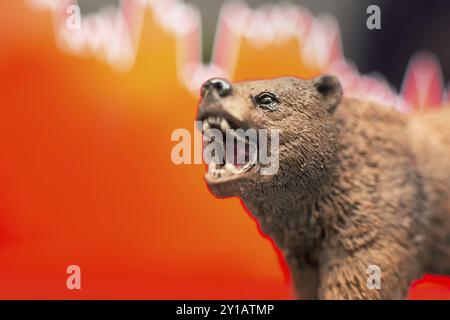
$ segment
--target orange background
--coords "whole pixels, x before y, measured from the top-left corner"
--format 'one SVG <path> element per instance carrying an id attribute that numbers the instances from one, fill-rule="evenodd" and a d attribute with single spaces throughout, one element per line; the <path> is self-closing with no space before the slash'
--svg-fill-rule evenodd
<path id="1" fill-rule="evenodd" d="M 268 239 L 261 235 L 255 222 L 243 209 L 238 199 L 217 200 L 208 191 L 203 179 L 204 169 L 202 165 L 174 165 L 171 160 L 171 150 L 175 143 L 170 140 L 172 130 L 186 128 L 193 132 L 197 98 L 187 91 L 177 80 L 175 38 L 161 29 L 155 22 L 150 12 L 146 13 L 135 66 L 129 71 L 120 74 L 106 64 L 89 57 L 77 57 L 57 48 L 50 12 L 29 9 L 20 1 L 2 1 L 0 5 L 0 299 L 53 299 L 79 298 L 124 299 L 154 299 L 177 298 L 289 299 L 293 297 L 285 265 Z M 287 41 L 271 50 L 270 46 L 260 49 L 257 60 L 250 44 L 242 43 L 234 79 L 285 74 L 301 74 L 300 65 L 292 58 L 298 50 L 298 44 Z M 450 279 L 445 277 L 428 276 L 414 285 L 410 298 L 450 298 Z M 82 274 L 82 289 L 71 291 L 66 288 L 66 267 L 72 264 L 80 265 Z M 280 61 L 279 65 L 267 66 L 266 61 L 275 60 Z"/>

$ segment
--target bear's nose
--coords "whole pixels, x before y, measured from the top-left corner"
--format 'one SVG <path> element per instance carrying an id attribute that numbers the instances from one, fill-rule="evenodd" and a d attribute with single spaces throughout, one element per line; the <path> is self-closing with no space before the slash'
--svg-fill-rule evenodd
<path id="1" fill-rule="evenodd" d="M 201 92 L 200 93 L 202 98 L 209 90 L 215 90 L 218 94 L 220 97 L 224 97 L 229 96 L 232 92 L 232 86 L 227 80 L 220 78 L 212 78 L 204 83 L 201 88 Z"/>

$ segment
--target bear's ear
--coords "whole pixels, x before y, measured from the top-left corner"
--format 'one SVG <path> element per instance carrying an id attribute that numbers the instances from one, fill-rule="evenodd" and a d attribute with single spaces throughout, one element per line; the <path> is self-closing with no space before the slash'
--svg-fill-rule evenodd
<path id="1" fill-rule="evenodd" d="M 313 79 L 313 84 L 314 88 L 318 91 L 321 97 L 324 106 L 331 114 L 335 111 L 342 98 L 343 92 L 342 87 L 339 80 L 336 76 L 326 74 Z"/>

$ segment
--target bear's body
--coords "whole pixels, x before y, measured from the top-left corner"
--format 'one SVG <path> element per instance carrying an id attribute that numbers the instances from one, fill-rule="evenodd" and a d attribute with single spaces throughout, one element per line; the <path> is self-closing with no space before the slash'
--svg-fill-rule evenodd
<path id="1" fill-rule="evenodd" d="M 405 297 L 411 281 L 420 277 L 424 272 L 450 274 L 450 109 L 430 114 L 404 115 L 373 103 L 344 98 L 334 115 L 338 130 L 338 164 L 334 178 L 329 187 L 311 208 L 311 216 L 324 221 L 322 232 L 326 232 L 325 240 L 319 242 L 317 250 L 318 256 L 311 262 L 306 258 L 287 255 L 291 265 L 299 265 L 297 279 L 294 278 L 300 297 L 333 299 L 376 298 L 389 298 L 400 299 Z M 370 265 L 379 265 L 381 272 L 381 289 L 368 289 L 366 283 L 370 274 L 366 273 Z M 305 264 L 312 276 L 318 279 L 312 288 L 303 288 L 303 284 L 308 284 L 305 278 L 307 273 L 302 272 L 301 264 Z"/>
<path id="2" fill-rule="evenodd" d="M 255 176 L 219 183 L 209 182 L 211 189 L 220 196 L 238 195 L 260 223 L 263 231 L 272 237 L 285 254 L 299 297 L 307 299 L 401 299 L 406 297 L 411 281 L 422 276 L 424 272 L 450 274 L 450 109 L 432 113 L 406 115 L 373 103 L 341 97 L 342 93 L 337 79 L 325 76 L 313 81 L 279 79 L 236 84 L 230 97 L 216 96 L 214 92 L 204 98 L 200 108 L 200 114 L 220 100 L 220 108 L 230 113 L 231 118 L 248 123 L 251 127 L 280 129 L 280 170 L 273 177 Z M 254 102 L 256 92 L 265 92 L 270 89 L 277 97 L 278 109 L 269 112 L 253 111 L 254 105 L 243 105 L 243 97 L 251 95 Z M 381 272 L 381 288 L 369 288 L 367 283 L 372 271 L 378 267 Z M 244 110 L 237 111 L 236 103 Z"/>

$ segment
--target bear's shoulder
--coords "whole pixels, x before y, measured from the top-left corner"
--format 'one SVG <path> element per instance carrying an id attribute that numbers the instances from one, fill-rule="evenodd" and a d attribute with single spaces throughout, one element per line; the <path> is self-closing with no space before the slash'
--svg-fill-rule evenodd
<path id="1" fill-rule="evenodd" d="M 405 114 L 400 113 L 391 106 L 381 104 L 371 101 L 354 98 L 343 98 L 339 107 L 336 113 L 337 113 L 338 118 L 353 118 L 357 121 L 369 122 L 373 124 L 376 123 L 383 123 L 387 125 L 391 125 L 402 126 L 406 125 L 407 121 Z"/>

